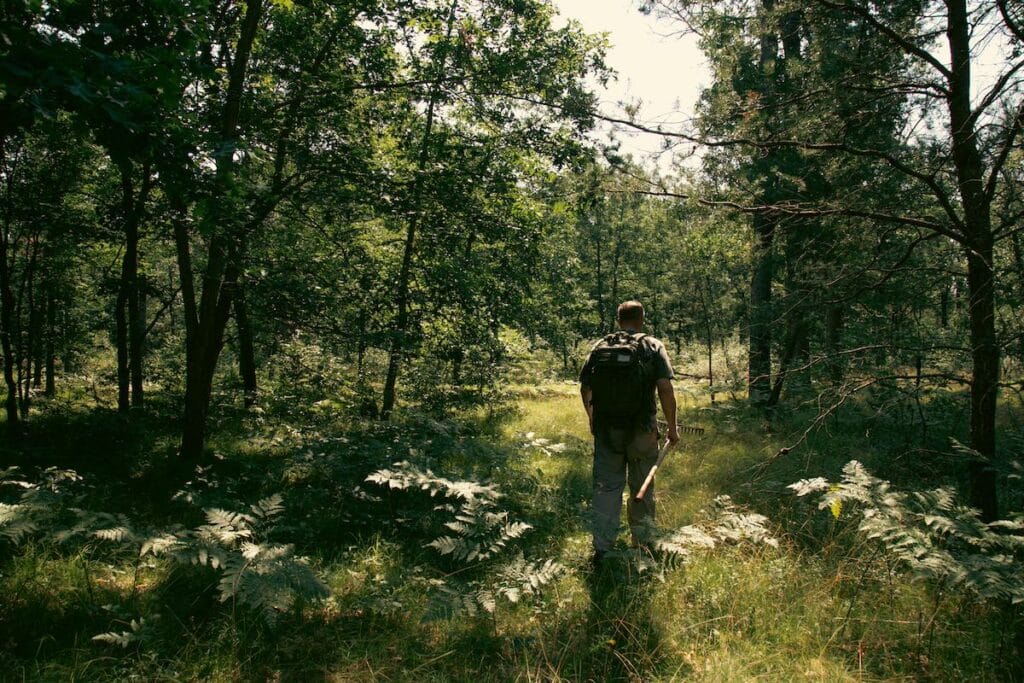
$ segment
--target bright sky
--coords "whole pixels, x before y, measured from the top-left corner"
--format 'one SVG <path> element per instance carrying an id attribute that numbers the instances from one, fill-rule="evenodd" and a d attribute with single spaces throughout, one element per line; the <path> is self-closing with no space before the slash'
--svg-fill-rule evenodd
<path id="1" fill-rule="evenodd" d="M 645 123 L 664 123 L 667 130 L 685 127 L 670 125 L 691 118 L 702 88 L 710 84 L 711 77 L 695 36 L 678 34 L 679 25 L 639 13 L 636 0 L 552 0 L 562 17 L 579 21 L 587 33 L 606 33 L 611 46 L 607 55 L 607 64 L 618 72 L 618 78 L 602 91 L 596 83 L 603 113 L 624 118 L 623 103 L 644 103 L 636 120 Z M 974 67 L 973 97 L 976 102 L 1007 65 L 1006 41 L 994 32 L 976 46 L 979 50 Z M 638 162 L 645 158 L 653 162 L 664 172 L 672 169 L 672 152 L 662 153 L 664 140 L 661 136 L 631 132 L 620 127 L 615 133 L 623 152 L 631 153 Z M 948 51 L 941 45 L 933 49 L 936 56 L 944 62 L 948 61 Z M 611 125 L 604 125 L 599 135 L 607 138 Z M 679 152 L 690 152 L 692 148 L 680 148 Z"/>
<path id="2" fill-rule="evenodd" d="M 643 106 L 637 118 L 643 122 L 662 122 L 668 124 L 690 118 L 702 87 L 710 83 L 710 77 L 695 37 L 691 35 L 668 35 L 675 29 L 669 23 L 641 14 L 633 0 L 552 0 L 564 18 L 578 20 L 587 33 L 607 33 L 611 45 L 605 61 L 618 73 L 617 81 L 610 82 L 608 88 L 599 94 L 603 114 L 623 116 L 621 103 L 643 101 Z M 632 153 L 639 161 L 642 156 L 659 154 L 664 140 L 656 135 L 630 133 L 623 130 L 616 133 L 616 138 L 622 142 L 622 151 Z M 671 153 L 664 153 L 658 160 L 658 165 L 664 169 L 670 165 Z"/>

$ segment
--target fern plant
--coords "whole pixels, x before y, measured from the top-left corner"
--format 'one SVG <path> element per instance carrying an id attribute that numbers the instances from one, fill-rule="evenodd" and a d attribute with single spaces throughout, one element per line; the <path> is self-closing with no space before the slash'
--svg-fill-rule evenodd
<path id="1" fill-rule="evenodd" d="M 708 518 L 700 523 L 669 530 L 662 530 L 654 528 L 648 530 L 652 546 L 656 549 L 673 556 L 688 559 L 695 551 L 712 549 L 724 543 L 735 543 L 748 542 L 756 545 L 761 544 L 773 547 L 778 547 L 778 541 L 765 526 L 769 519 L 757 513 L 744 512 L 734 504 L 729 496 L 724 495 L 714 498 L 709 510 L 704 512 Z"/>
<path id="2" fill-rule="evenodd" d="M 244 512 L 213 508 L 205 509 L 206 523 L 190 530 L 177 526 L 155 532 L 137 528 L 127 516 L 70 507 L 65 485 L 81 479 L 74 472 L 52 468 L 43 471 L 38 482 L 26 481 L 15 467 L 0 471 L 0 491 L 12 489 L 21 491 L 13 503 L 0 501 L 0 537 L 17 544 L 32 534 L 42 534 L 60 543 L 78 540 L 109 543 L 131 552 L 141 559 L 149 555 L 167 557 L 179 563 L 208 566 L 222 573 L 217 587 L 221 602 L 230 601 L 256 610 L 269 623 L 274 623 L 280 614 L 289 610 L 300 600 L 326 597 L 328 590 L 303 557 L 296 556 L 292 545 L 272 542 L 268 539 L 284 509 L 282 496 L 275 495 L 259 501 Z M 137 628 L 130 631 L 102 634 L 98 641 L 124 645 Z M 73 513 L 71 523 L 67 519 L 67 512 Z"/>
<path id="3" fill-rule="evenodd" d="M 844 466 L 841 481 L 833 483 L 821 477 L 802 480 L 788 486 L 799 496 L 820 494 L 818 509 L 827 509 L 837 518 L 849 510 L 860 516 L 858 530 L 876 543 L 914 578 L 931 582 L 939 586 L 961 587 L 986 600 L 1005 601 L 1015 604 L 1024 603 L 1024 574 L 1021 570 L 1021 562 L 1024 558 L 1024 517 L 1018 515 L 991 523 L 982 523 L 976 510 L 960 503 L 953 489 L 939 488 L 930 491 L 904 492 L 895 490 L 889 482 L 873 476 L 856 460 Z"/>
<path id="4" fill-rule="evenodd" d="M 454 519 L 443 525 L 455 535 L 446 534 L 426 544 L 442 555 L 447 555 L 456 560 L 470 562 L 490 559 L 502 551 L 511 540 L 519 538 L 533 527 L 529 523 L 509 521 L 508 511 L 494 511 L 491 505 L 479 499 L 472 499 L 464 502 L 459 508 L 449 505 L 437 506 L 436 510 L 448 511 L 454 514 Z"/>
<path id="5" fill-rule="evenodd" d="M 428 583 L 432 589 L 426 619 L 447 618 L 462 615 L 494 614 L 499 602 L 517 603 L 522 599 L 537 598 L 544 587 L 552 582 L 565 571 L 564 566 L 552 560 L 527 561 L 521 551 L 512 559 L 499 563 L 520 538 L 533 527 L 528 523 L 512 520 L 508 512 L 497 508 L 503 496 L 495 486 L 466 480 L 451 480 L 403 461 L 369 475 L 366 480 L 394 490 L 422 490 L 450 501 L 436 506 L 432 510 L 449 518 L 441 523 L 446 532 L 424 544 L 442 556 L 469 566 L 486 566 L 492 573 L 487 579 L 434 579 Z"/>
<path id="6" fill-rule="evenodd" d="M 0 537 L 15 545 L 31 534 L 44 531 L 51 527 L 59 514 L 63 510 L 67 497 L 67 485 L 82 479 L 73 471 L 51 467 L 42 471 L 38 481 L 27 481 L 16 466 L 0 470 L 0 493 L 17 492 L 17 495 L 3 495 L 12 503 L 0 499 Z"/>
<path id="7" fill-rule="evenodd" d="M 92 637 L 92 641 L 118 646 L 125 648 L 132 644 L 145 641 L 153 633 L 152 623 L 153 619 L 138 618 L 140 619 L 131 619 L 128 623 L 128 629 L 120 631 L 111 631 L 99 634 Z"/>
<path id="8" fill-rule="evenodd" d="M 180 563 L 209 566 L 222 572 L 218 587 L 220 602 L 232 601 L 258 611 L 268 623 L 273 624 L 281 613 L 287 612 L 301 599 L 311 600 L 326 597 L 328 590 L 304 558 L 296 556 L 292 545 L 269 542 L 268 536 L 273 529 L 276 520 L 284 509 L 281 496 L 276 494 L 251 505 L 248 513 L 211 508 L 205 510 L 206 523 L 193 530 L 159 534 L 146 539 L 141 543 L 140 555 L 168 556 Z"/>

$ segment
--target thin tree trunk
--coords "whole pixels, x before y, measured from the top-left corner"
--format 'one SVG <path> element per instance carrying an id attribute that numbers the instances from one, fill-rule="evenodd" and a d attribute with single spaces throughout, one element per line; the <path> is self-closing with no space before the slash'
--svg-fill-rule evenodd
<path id="1" fill-rule="evenodd" d="M 810 350 L 806 324 L 808 291 L 802 277 L 801 260 L 806 252 L 806 226 L 799 220 L 788 221 L 785 245 L 785 262 L 786 266 L 785 281 L 786 297 L 785 306 L 785 336 L 789 358 L 780 362 L 776 384 L 781 384 L 783 374 L 795 367 L 807 366 Z M 798 392 L 807 388 L 809 382 L 805 373 L 789 377 L 790 390 Z M 769 406 L 775 406 L 780 397 L 773 387 L 772 396 L 769 401 Z M 789 351 L 788 346 L 791 340 L 794 345 Z"/>
<path id="2" fill-rule="evenodd" d="M 121 202 L 125 247 L 122 263 L 121 276 L 116 305 L 116 332 L 118 375 L 118 407 L 121 412 L 127 411 L 130 406 L 140 407 L 144 404 L 143 387 L 143 343 L 146 321 L 139 277 L 139 259 L 140 227 L 151 186 L 151 176 L 149 164 L 143 166 L 140 184 L 136 193 L 133 179 L 134 166 L 128 157 L 120 156 L 116 160 L 121 178 L 122 198 Z"/>
<path id="3" fill-rule="evenodd" d="M 604 289 L 602 249 L 600 234 L 595 244 L 595 272 L 597 293 L 596 300 L 599 330 L 600 334 L 604 334 L 612 328 L 605 323 L 606 313 L 606 308 L 604 300 Z"/>
<path id="4" fill-rule="evenodd" d="M 247 308 L 247 304 L 242 290 L 239 286 L 235 291 L 234 308 L 238 337 L 239 372 L 243 383 L 244 404 L 247 409 L 257 404 L 258 392 L 254 346 L 254 336 Z"/>
<path id="5" fill-rule="evenodd" d="M 806 336 L 806 327 L 801 321 L 788 332 L 786 344 L 779 364 L 778 371 L 767 402 L 766 407 L 771 409 L 778 405 L 786 378 L 792 368 L 794 361 L 798 359 Z"/>
<path id="6" fill-rule="evenodd" d="M 755 405 L 766 405 L 771 392 L 771 351 L 772 337 L 771 286 L 773 274 L 773 250 L 774 222 L 763 214 L 756 214 L 753 218 L 755 236 L 753 258 L 754 268 L 751 282 L 748 333 L 748 400 Z"/>
<path id="7" fill-rule="evenodd" d="M 185 325 L 193 331 L 186 333 L 186 384 L 181 454 L 186 461 L 198 462 L 203 459 L 206 434 L 206 421 L 212 390 L 213 377 L 223 342 L 223 335 L 231 308 L 233 291 L 238 275 L 239 245 L 233 245 L 227 234 L 233 217 L 221 215 L 227 207 L 218 204 L 214 224 L 214 233 L 209 242 L 209 250 L 201 296 L 197 306 L 189 251 L 187 228 L 183 220 L 175 220 L 176 242 L 183 295 L 193 303 L 186 303 L 186 310 L 191 308 L 194 315 Z M 220 129 L 221 144 L 217 159 L 216 183 L 222 203 L 227 194 L 233 172 L 234 156 L 238 139 L 238 128 L 245 82 L 253 45 L 260 26 L 263 5 L 262 0 L 246 0 L 242 27 L 232 60 Z"/>
<path id="8" fill-rule="evenodd" d="M 366 336 L 367 314 L 364 306 L 361 306 L 358 317 L 357 359 L 357 384 L 362 387 L 364 376 L 364 364 L 366 349 Z"/>
<path id="9" fill-rule="evenodd" d="M 842 346 L 842 335 L 844 327 L 844 309 L 842 303 L 832 303 L 827 306 L 825 326 L 826 348 L 828 356 L 828 368 L 831 379 L 837 384 L 843 381 L 845 374 L 845 364 L 840 354 Z"/>
<path id="10" fill-rule="evenodd" d="M 18 293 L 15 314 L 19 327 L 18 343 L 16 347 L 16 363 L 18 374 L 17 380 L 20 392 L 19 401 L 19 409 L 22 421 L 28 421 L 31 399 L 31 385 L 34 336 L 32 327 L 33 319 L 32 311 L 34 302 L 34 286 L 36 275 L 39 244 L 37 239 L 33 238 L 26 241 L 26 260 L 27 264 Z M 26 300 L 29 310 L 27 325 L 25 324 L 24 307 Z"/>
<path id="11" fill-rule="evenodd" d="M 46 304 L 45 374 L 45 384 L 44 395 L 48 397 L 55 397 L 55 364 L 56 308 L 52 287 L 47 291 Z"/>
<path id="12" fill-rule="evenodd" d="M 1015 231 L 1011 237 L 1011 245 L 1019 288 L 1021 296 L 1024 296 L 1024 253 L 1022 253 L 1022 249 L 1020 241 L 1020 233 Z"/>
<path id="13" fill-rule="evenodd" d="M 971 447 L 982 457 L 969 465 L 971 505 L 980 510 L 984 521 L 996 520 L 999 512 L 995 472 L 989 462 L 995 458 L 996 436 L 995 430 L 1000 354 L 995 327 L 995 296 L 993 258 L 994 241 L 991 228 L 991 198 L 986 195 L 982 158 L 978 150 L 970 99 L 971 75 L 970 30 L 966 0 L 947 0 L 948 14 L 947 34 L 951 56 L 949 104 L 953 162 L 956 170 L 958 189 L 964 206 L 964 226 L 968 241 L 967 247 L 970 335 L 972 351 L 971 413 Z"/>
<path id="14" fill-rule="evenodd" d="M 136 273 L 135 281 L 129 295 L 129 324 L 130 330 L 129 367 L 131 380 L 132 402 L 132 407 L 142 407 L 144 403 L 144 369 L 145 343 L 147 319 L 147 306 L 146 285 L 144 277 Z"/>
<path id="15" fill-rule="evenodd" d="M 423 195 L 423 178 L 430 155 L 430 146 L 441 78 L 444 74 L 447 56 L 445 52 L 436 70 L 435 82 L 430 90 L 423 134 L 421 139 L 416 172 L 411 193 L 412 201 L 412 211 L 408 222 L 396 298 L 397 313 L 395 326 L 392 333 L 388 365 L 382 398 L 381 419 L 389 420 L 396 401 L 396 388 L 399 371 L 408 342 L 409 326 L 409 294 L 413 259 L 416 247 L 417 232 L 421 218 Z M 446 41 L 450 40 L 453 31 L 457 1 L 452 2 L 446 28 Z"/>
<path id="16" fill-rule="evenodd" d="M 774 218 L 761 214 L 754 214 L 753 219 L 754 236 L 752 257 L 753 269 L 750 290 L 749 328 L 748 339 L 748 399 L 753 405 L 762 406 L 767 405 L 771 392 L 771 347 L 772 337 L 771 294 L 773 274 L 773 243 L 776 225 Z M 762 97 L 766 103 L 770 101 L 773 91 L 772 83 L 774 76 L 773 70 L 778 57 L 778 36 L 767 29 L 759 38 L 759 63 Z M 774 0 L 761 0 L 762 8 L 767 15 L 774 10 Z M 767 204 L 769 190 L 765 187 L 762 191 L 761 203 Z"/>
<path id="17" fill-rule="evenodd" d="M 29 308 L 29 337 L 27 345 L 28 353 L 31 359 L 31 385 L 33 389 L 40 389 L 42 385 L 42 375 L 44 344 L 44 319 L 45 309 L 39 304 L 37 293 L 38 288 L 36 282 L 41 277 L 34 277 L 29 284 L 28 304 Z M 41 257 L 45 268 L 46 256 L 45 250 Z"/>
<path id="18" fill-rule="evenodd" d="M 134 205 L 134 186 L 132 178 L 132 164 L 128 159 L 120 158 L 116 160 L 120 172 L 121 192 L 121 216 L 125 237 L 125 250 L 123 255 L 119 286 L 115 304 L 115 334 L 118 392 L 118 411 L 127 412 L 130 407 L 130 384 L 128 314 L 129 291 L 134 287 L 134 280 L 137 269 L 137 226 L 133 225 L 132 217 Z"/>

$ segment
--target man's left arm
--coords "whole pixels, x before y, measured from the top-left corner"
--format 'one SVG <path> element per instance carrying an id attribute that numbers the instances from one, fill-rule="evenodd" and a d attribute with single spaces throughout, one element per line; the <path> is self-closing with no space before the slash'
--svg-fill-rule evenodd
<path id="1" fill-rule="evenodd" d="M 588 417 L 591 433 L 593 433 L 593 416 L 592 395 L 592 391 L 591 387 L 585 384 L 581 384 L 580 389 L 580 393 L 584 408 Z"/>

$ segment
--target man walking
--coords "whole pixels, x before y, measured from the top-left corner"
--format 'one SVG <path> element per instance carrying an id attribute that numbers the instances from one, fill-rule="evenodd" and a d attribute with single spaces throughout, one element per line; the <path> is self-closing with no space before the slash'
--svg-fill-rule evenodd
<path id="1" fill-rule="evenodd" d="M 592 350 L 580 374 L 581 396 L 594 439 L 593 482 L 593 533 L 594 563 L 599 564 L 606 552 L 611 549 L 618 531 L 623 489 L 628 480 L 630 494 L 627 511 L 634 546 L 644 544 L 644 527 L 654 521 L 655 511 L 654 485 L 650 486 L 642 500 L 636 501 L 635 497 L 658 457 L 658 441 L 656 392 L 668 425 L 667 440 L 673 446 L 678 440 L 676 421 L 676 403 L 672 383 L 673 373 L 664 343 L 642 333 L 644 325 L 644 307 L 639 301 L 626 301 L 617 308 L 618 331 L 604 338 Z"/>

